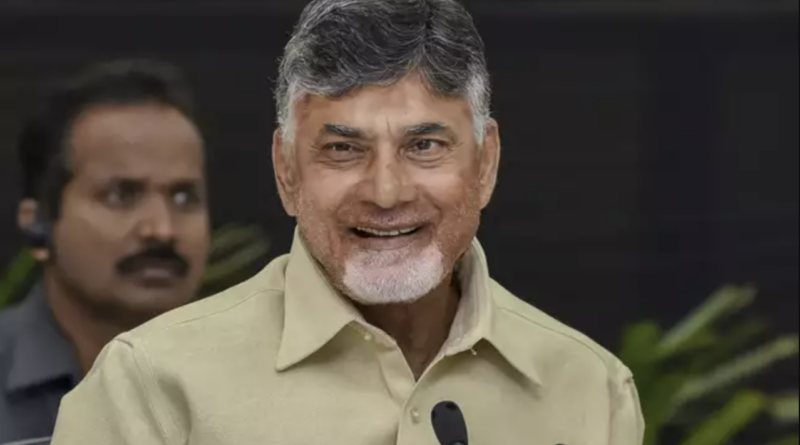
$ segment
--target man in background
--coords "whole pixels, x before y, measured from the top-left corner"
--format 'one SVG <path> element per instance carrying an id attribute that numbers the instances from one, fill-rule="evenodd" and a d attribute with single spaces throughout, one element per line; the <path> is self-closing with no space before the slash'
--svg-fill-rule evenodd
<path id="1" fill-rule="evenodd" d="M 19 142 L 19 154 L 24 181 L 24 197 L 19 206 L 19 225 L 42 269 L 42 281 L 21 304 L 0 315 L 0 443 L 46 443 L 53 430 L 60 399 L 82 379 L 103 347 L 117 335 L 192 300 L 203 276 L 209 248 L 209 219 L 207 210 L 203 139 L 194 121 L 190 93 L 176 67 L 147 61 L 122 61 L 96 66 L 54 91 L 36 116 L 27 123 Z"/>

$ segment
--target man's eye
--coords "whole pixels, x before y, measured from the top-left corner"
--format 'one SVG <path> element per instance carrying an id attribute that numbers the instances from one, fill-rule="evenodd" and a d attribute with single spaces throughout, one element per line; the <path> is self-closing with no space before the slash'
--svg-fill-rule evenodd
<path id="1" fill-rule="evenodd" d="M 200 197 L 198 193 L 194 191 L 190 190 L 181 190 L 183 191 L 178 191 L 173 194 L 172 199 L 174 204 L 179 207 L 192 207 L 200 203 Z"/>
<path id="2" fill-rule="evenodd" d="M 441 153 L 445 149 L 447 148 L 447 144 L 441 141 L 429 139 L 423 139 L 412 142 L 410 149 L 413 155 L 424 156 L 433 156 Z"/>
<path id="3" fill-rule="evenodd" d="M 139 192 L 138 188 L 122 184 L 113 187 L 106 191 L 103 199 L 110 205 L 118 207 L 123 207 L 132 205 L 139 198 Z"/>
<path id="4" fill-rule="evenodd" d="M 437 147 L 437 142 L 432 140 L 419 140 L 414 144 L 414 148 L 418 151 L 428 151 Z"/>
<path id="5" fill-rule="evenodd" d="M 330 161 L 337 162 L 344 162 L 353 161 L 360 158 L 364 154 L 365 150 L 357 145 L 346 142 L 333 142 L 323 146 L 322 152 Z"/>
<path id="6" fill-rule="evenodd" d="M 339 153 L 351 151 L 355 148 L 350 144 L 342 142 L 338 142 L 329 144 L 325 147 L 327 150 Z"/>

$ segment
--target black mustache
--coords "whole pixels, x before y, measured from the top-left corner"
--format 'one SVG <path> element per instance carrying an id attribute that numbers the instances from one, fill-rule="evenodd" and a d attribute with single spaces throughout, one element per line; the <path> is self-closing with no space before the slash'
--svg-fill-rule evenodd
<path id="1" fill-rule="evenodd" d="M 144 251 L 121 260 L 117 266 L 118 271 L 122 274 L 129 274 L 142 269 L 150 265 L 154 262 L 162 263 L 166 263 L 175 270 L 179 276 L 183 276 L 187 275 L 190 267 L 188 261 L 178 254 L 172 245 L 168 244 L 149 245 Z"/>

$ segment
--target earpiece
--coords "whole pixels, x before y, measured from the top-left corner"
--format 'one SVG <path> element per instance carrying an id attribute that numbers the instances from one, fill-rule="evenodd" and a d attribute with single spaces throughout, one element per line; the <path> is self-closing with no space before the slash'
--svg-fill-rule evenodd
<path id="1" fill-rule="evenodd" d="M 25 238 L 28 245 L 31 249 L 48 249 L 51 247 L 52 237 L 52 228 L 48 219 L 40 207 L 37 207 L 34 213 L 34 220 L 28 225 L 22 228 L 22 233 Z"/>
<path id="2" fill-rule="evenodd" d="M 35 249 L 45 249 L 49 248 L 51 240 L 51 229 L 49 224 L 40 221 L 36 221 L 21 230 L 30 248 Z"/>

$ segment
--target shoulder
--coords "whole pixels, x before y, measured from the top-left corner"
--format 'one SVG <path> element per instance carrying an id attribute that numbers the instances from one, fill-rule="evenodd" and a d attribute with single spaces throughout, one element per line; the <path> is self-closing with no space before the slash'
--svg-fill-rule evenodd
<path id="1" fill-rule="evenodd" d="M 7 340 L 13 336 L 18 324 L 17 320 L 19 317 L 18 313 L 20 308 L 17 306 L 12 306 L 0 312 L 0 346 L 3 340 Z"/>
<path id="2" fill-rule="evenodd" d="M 172 311 L 117 337 L 105 347 L 85 379 L 66 399 L 76 413 L 90 400 L 109 390 L 130 393 L 128 388 L 133 385 L 140 400 L 131 400 L 123 408 L 134 409 L 137 403 L 148 406 L 162 417 L 175 420 L 169 425 L 178 425 L 189 421 L 183 405 L 176 403 L 176 395 L 188 388 L 197 392 L 210 391 L 216 394 L 218 386 L 209 382 L 229 381 L 222 377 L 243 370 L 252 369 L 254 360 L 271 360 L 279 348 L 283 323 L 284 270 L 289 259 L 284 256 L 273 261 L 263 270 L 250 279 L 219 294 Z M 181 438 L 182 431 L 171 432 Z M 164 392 L 163 387 L 172 388 Z"/>
<path id="3" fill-rule="evenodd" d="M 590 373 L 613 380 L 624 380 L 630 378 L 630 371 L 615 355 L 579 331 L 559 321 L 514 295 L 498 283 L 492 281 L 492 293 L 503 324 L 506 324 L 508 329 L 513 329 L 519 337 L 529 339 L 540 369 L 563 369 L 564 367 L 581 368 L 584 373 Z"/>
<path id="4" fill-rule="evenodd" d="M 284 286 L 284 272 L 289 257 L 285 255 L 272 261 L 267 267 L 250 279 L 221 293 L 190 304 L 162 315 L 118 337 L 118 340 L 131 345 L 148 345 L 148 350 L 190 345 L 196 342 L 207 342 L 224 334 L 244 328 L 249 324 L 262 324 L 266 322 L 282 322 L 282 310 Z"/>
<path id="5" fill-rule="evenodd" d="M 12 307 L 0 312 L 0 387 L 5 380 L 10 365 L 13 346 L 19 327 L 18 315 L 19 307 Z"/>
<path id="6" fill-rule="evenodd" d="M 15 341 L 18 329 L 18 307 L 13 307 L 0 312 L 0 427 L 6 422 L 10 422 L 10 408 L 7 393 L 7 383 L 14 359 L 13 354 Z M 14 434 L 14 431 L 5 432 L 0 430 L 0 443 L 11 438 L 6 434 Z"/>

